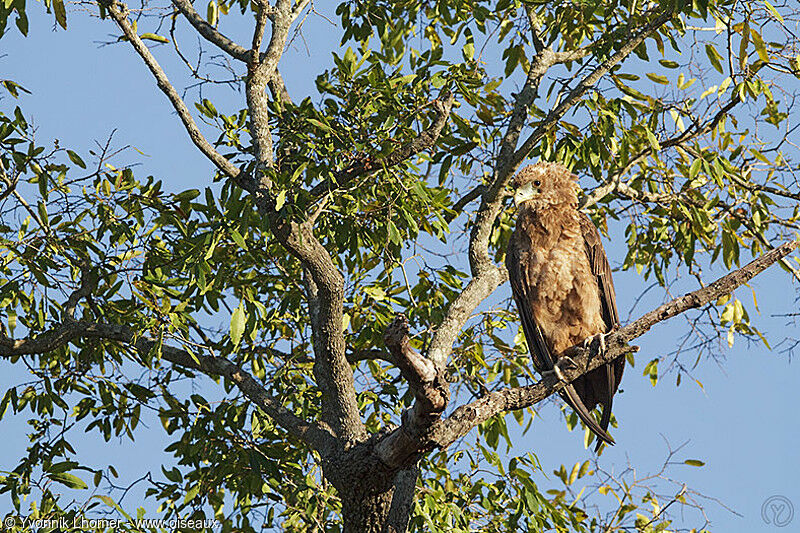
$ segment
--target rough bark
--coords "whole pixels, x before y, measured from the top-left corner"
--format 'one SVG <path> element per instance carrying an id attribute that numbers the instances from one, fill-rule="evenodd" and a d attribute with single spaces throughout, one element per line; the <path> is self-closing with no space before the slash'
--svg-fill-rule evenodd
<path id="1" fill-rule="evenodd" d="M 798 248 L 800 240 L 790 241 L 755 259 L 745 266 L 724 276 L 705 287 L 677 298 L 645 314 L 634 322 L 605 338 L 607 347 L 605 353 L 597 354 L 579 344 L 566 353 L 576 362 L 576 367 L 566 372 L 567 381 L 561 383 L 555 375 L 546 376 L 532 386 L 505 389 L 490 393 L 478 400 L 458 408 L 449 416 L 426 425 L 410 417 L 404 417 L 402 425 L 381 439 L 376 445 L 376 451 L 382 462 L 391 468 L 402 468 L 406 462 L 414 460 L 421 454 L 436 448 L 443 448 L 467 434 L 472 428 L 498 414 L 531 406 L 559 391 L 566 384 L 596 368 L 639 348 L 628 346 L 629 342 L 645 333 L 654 325 L 692 309 L 706 305 L 731 292 Z"/>
<path id="2" fill-rule="evenodd" d="M 399 533 L 406 530 L 415 489 L 420 455 L 450 444 L 493 416 L 532 405 L 559 391 L 565 384 L 548 375 L 535 385 L 495 391 L 442 417 L 451 399 L 444 371 L 452 346 L 472 312 L 507 279 L 507 271 L 494 263 L 489 252 L 489 236 L 504 206 L 504 191 L 509 179 L 534 146 L 609 70 L 628 56 L 646 37 L 671 20 L 672 11 L 654 6 L 647 22 L 630 29 L 629 41 L 562 96 L 544 120 L 534 124 L 519 147 L 541 79 L 551 66 L 584 58 L 594 50 L 593 44 L 575 51 L 557 52 L 544 46 L 532 27 L 535 52 L 524 85 L 516 98 L 491 178 L 458 201 L 457 211 L 478 197 L 482 201 L 471 229 L 468 258 L 473 278 L 449 307 L 424 357 L 410 346 L 406 318 L 399 316 L 385 334 L 387 353 L 380 351 L 346 353 L 342 324 L 345 279 L 331 256 L 314 234 L 313 221 L 287 220 L 275 207 L 267 170 L 274 166 L 273 140 L 269 125 L 267 87 L 276 99 L 291 101 L 277 68 L 292 24 L 309 0 L 277 0 L 274 7 L 264 0 L 256 0 L 260 9 L 249 49 L 234 42 L 203 20 L 188 0 L 171 0 L 177 9 L 202 37 L 231 57 L 247 65 L 246 93 L 256 170 L 245 172 L 223 156 L 203 137 L 186 105 L 129 21 L 127 6 L 116 0 L 100 0 L 153 75 L 160 90 L 167 96 L 195 145 L 225 175 L 251 194 L 279 242 L 304 265 L 306 295 L 311 319 L 315 380 L 322 394 L 322 420 L 306 422 L 289 411 L 246 371 L 225 358 L 195 355 L 171 346 L 162 347 L 162 359 L 178 366 L 229 380 L 288 432 L 319 453 L 326 478 L 337 488 L 342 501 L 345 532 Z M 665 304 L 609 337 L 605 354 L 593 355 L 579 346 L 571 350 L 577 368 L 566 373 L 569 381 L 636 348 L 627 343 L 646 332 L 652 325 L 725 295 L 798 247 L 797 240 L 776 249 L 706 287 Z M 414 395 L 415 403 L 403 416 L 401 424 L 369 437 L 358 412 L 351 362 L 375 358 L 389 361 L 399 369 Z M 8 339 L 0 328 L 0 356 L 9 357 L 47 352 L 80 339 L 103 339 L 128 345 L 144 357 L 157 342 L 122 326 L 74 320 L 75 305 L 91 291 L 89 275 L 68 299 L 64 321 L 41 335 L 21 340 Z M 412 140 L 380 160 L 365 157 L 306 192 L 317 197 L 351 183 L 360 176 L 401 163 L 436 144 L 450 114 L 455 96 L 445 93 L 430 103 L 436 113 L 430 125 Z M 272 29 L 265 51 L 261 50 L 269 21 Z M 688 133 L 676 139 L 676 144 L 686 141 Z M 608 187 L 619 191 L 618 181 Z"/>

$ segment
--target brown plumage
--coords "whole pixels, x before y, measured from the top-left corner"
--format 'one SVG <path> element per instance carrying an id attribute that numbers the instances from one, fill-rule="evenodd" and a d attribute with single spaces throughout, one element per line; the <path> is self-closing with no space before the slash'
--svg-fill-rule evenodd
<path id="1" fill-rule="evenodd" d="M 552 371 L 564 350 L 598 334 L 606 333 L 618 327 L 619 321 L 611 270 L 597 230 L 589 218 L 578 210 L 576 177 L 558 163 L 539 163 L 525 168 L 514 177 L 515 199 L 519 209 L 516 226 L 508 247 L 506 261 L 513 294 L 534 365 L 540 373 Z M 607 432 L 613 399 L 624 370 L 624 359 L 619 359 L 580 377 L 564 388 L 561 394 L 564 399 L 598 438 L 597 450 L 602 442 L 615 443 Z M 589 412 L 598 405 L 602 405 L 602 417 L 599 425 Z"/>

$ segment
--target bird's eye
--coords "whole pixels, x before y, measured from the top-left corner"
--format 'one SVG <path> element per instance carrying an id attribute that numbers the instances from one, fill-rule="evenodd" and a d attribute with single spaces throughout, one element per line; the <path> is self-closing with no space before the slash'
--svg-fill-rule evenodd
<path id="1" fill-rule="evenodd" d="M 536 180 L 532 183 L 537 187 L 541 185 L 541 181 L 540 180 Z"/>

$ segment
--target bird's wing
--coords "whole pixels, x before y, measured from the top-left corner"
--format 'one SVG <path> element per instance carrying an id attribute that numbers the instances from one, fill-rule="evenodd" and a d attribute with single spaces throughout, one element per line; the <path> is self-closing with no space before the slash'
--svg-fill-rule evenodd
<path id="1" fill-rule="evenodd" d="M 512 294 L 516 303 L 524 333 L 534 365 L 540 374 L 554 370 L 554 361 L 540 329 L 534 319 L 530 304 L 530 294 L 528 281 L 522 270 L 523 266 L 519 256 L 519 248 L 515 245 L 513 236 L 506 255 L 506 265 L 512 290 Z M 561 396 L 570 406 L 584 423 L 598 438 L 598 442 L 602 441 L 614 444 L 613 438 L 597 422 L 586 407 L 572 384 L 568 384 L 561 390 Z"/>
<path id="2" fill-rule="evenodd" d="M 589 217 L 585 213 L 580 213 L 580 225 L 586 253 L 591 270 L 596 279 L 599 289 L 601 305 L 601 312 L 605 325 L 605 332 L 611 331 L 619 326 L 619 316 L 616 303 L 616 296 L 609 262 L 602 244 L 599 232 Z M 595 389 L 602 389 L 601 401 L 603 408 L 600 424 L 603 430 L 607 430 L 610 420 L 613 398 L 621 378 L 625 363 L 624 359 L 620 358 L 615 362 L 605 365 L 605 382 Z M 599 440 L 596 449 L 600 447 Z"/>
<path id="3" fill-rule="evenodd" d="M 589 217 L 585 213 L 580 213 L 580 225 L 586 253 L 592 272 L 595 276 L 600 290 L 600 297 L 602 308 L 602 314 L 607 333 L 619 326 L 619 317 L 616 302 L 616 295 L 612 277 L 611 268 L 601 241 L 599 232 Z"/>
<path id="4" fill-rule="evenodd" d="M 514 299 L 517 307 L 524 333 L 535 368 L 540 374 L 554 369 L 554 362 L 545 341 L 543 334 L 534 320 L 530 305 L 529 286 L 527 282 L 527 277 L 523 274 L 521 261 L 519 255 L 519 250 L 513 241 L 513 236 L 506 257 L 506 265 Z"/>

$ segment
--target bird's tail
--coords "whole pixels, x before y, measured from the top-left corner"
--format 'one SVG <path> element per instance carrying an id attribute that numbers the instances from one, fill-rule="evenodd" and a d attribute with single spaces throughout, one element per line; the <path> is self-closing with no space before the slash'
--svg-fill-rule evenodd
<path id="1" fill-rule="evenodd" d="M 614 440 L 607 431 L 608 421 L 603 425 L 599 424 L 591 414 L 584 404 L 573 385 L 569 384 L 562 389 L 562 396 L 583 422 L 596 436 L 598 440 L 598 448 L 603 441 L 610 445 L 616 444 Z M 609 420 L 611 411 L 610 404 L 607 409 L 604 405 L 603 418 L 605 420 L 607 411 Z"/>
<path id="2" fill-rule="evenodd" d="M 606 364 L 605 369 L 606 377 L 607 381 L 607 385 L 605 390 L 606 396 L 602 402 L 602 414 L 600 423 L 599 425 L 606 433 L 610 423 L 612 409 L 613 397 L 617 387 L 615 371 L 611 364 Z M 598 452 L 601 446 L 603 441 L 598 439 L 594 452 Z"/>

